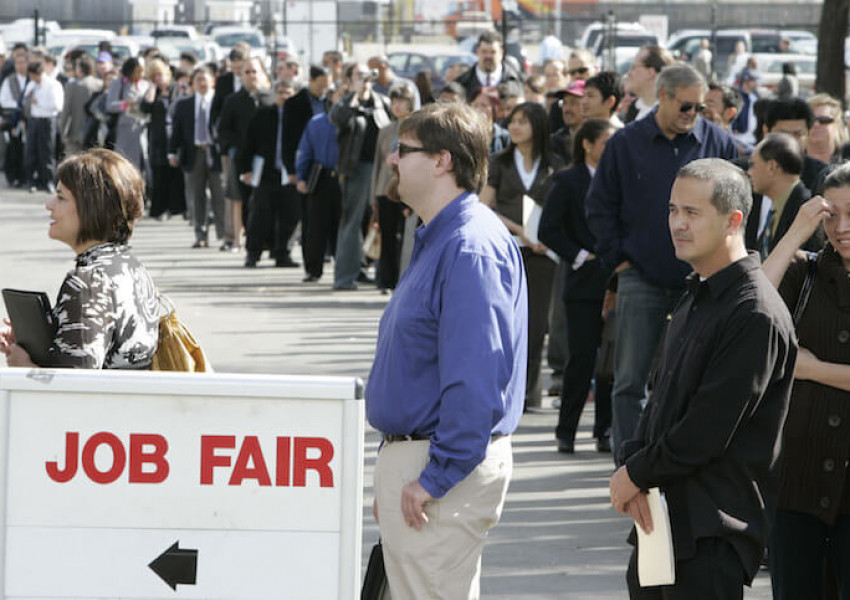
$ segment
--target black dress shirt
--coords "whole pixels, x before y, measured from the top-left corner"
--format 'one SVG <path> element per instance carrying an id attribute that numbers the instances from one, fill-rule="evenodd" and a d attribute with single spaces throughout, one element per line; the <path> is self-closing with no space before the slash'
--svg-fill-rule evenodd
<path id="1" fill-rule="evenodd" d="M 670 320 L 654 391 L 640 421 L 635 438 L 622 446 L 630 479 L 643 490 L 659 486 L 667 495 L 677 561 L 693 557 L 698 539 L 713 537 L 728 539 L 740 556 L 748 584 L 757 571 L 768 533 L 768 525 L 777 502 L 779 441 L 788 406 L 798 348 L 792 322 L 784 302 L 761 270 L 757 255 L 752 253 L 702 282 L 694 273 L 688 278 L 687 289 Z"/>

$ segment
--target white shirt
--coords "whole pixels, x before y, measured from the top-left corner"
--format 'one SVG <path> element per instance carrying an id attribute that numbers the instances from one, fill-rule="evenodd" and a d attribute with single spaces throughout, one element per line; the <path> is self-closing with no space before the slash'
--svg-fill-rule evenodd
<path id="1" fill-rule="evenodd" d="M 541 160 L 539 156 L 533 163 L 531 170 L 525 170 L 524 161 L 524 157 L 518 148 L 515 148 L 514 153 L 514 159 L 516 168 L 525 190 L 528 191 L 532 186 L 540 164 Z"/>
<path id="2" fill-rule="evenodd" d="M 206 103 L 206 120 L 205 127 L 211 142 L 212 134 L 210 133 L 209 122 L 213 97 L 215 93 L 211 90 L 204 96 L 197 93 L 195 95 L 195 107 L 194 112 L 195 118 L 195 122 L 197 121 L 201 108 L 201 103 L 203 99 Z M 209 142 L 195 139 L 195 143 L 198 145 Z"/>
<path id="3" fill-rule="evenodd" d="M 13 109 L 17 108 L 18 98 L 12 94 L 11 81 L 11 74 L 3 82 L 2 87 L 0 87 L 0 107 L 7 109 Z M 26 81 L 26 77 L 15 72 L 14 75 L 18 79 L 19 89 L 23 91 Z"/>
<path id="4" fill-rule="evenodd" d="M 638 97 L 635 101 L 635 105 L 638 111 L 634 121 L 636 121 L 641 119 L 648 115 L 657 104 L 657 102 L 650 104 L 645 103 L 642 98 Z"/>
<path id="5" fill-rule="evenodd" d="M 489 74 L 490 82 L 490 87 L 495 87 L 500 83 L 502 76 L 502 68 L 499 64 L 496 69 Z M 487 80 L 488 74 L 484 71 L 476 64 L 476 75 L 481 86 L 487 86 Z"/>
<path id="6" fill-rule="evenodd" d="M 46 75 L 42 75 L 41 83 L 32 85 L 27 91 L 27 95 L 32 97 L 33 101 L 31 107 L 31 116 L 35 118 L 52 118 L 58 116 L 64 105 L 64 89 L 61 84 L 55 79 Z"/>

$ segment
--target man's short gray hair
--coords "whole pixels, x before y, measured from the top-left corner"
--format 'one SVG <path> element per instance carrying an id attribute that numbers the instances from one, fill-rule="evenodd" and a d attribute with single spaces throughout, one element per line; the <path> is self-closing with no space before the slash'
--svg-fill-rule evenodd
<path id="1" fill-rule="evenodd" d="M 677 88 L 697 86 L 701 86 L 704 92 L 707 90 L 707 84 L 703 76 L 695 69 L 691 66 L 686 64 L 678 63 L 663 68 L 658 75 L 656 81 L 656 96 L 660 95 L 660 90 L 665 88 L 668 99 L 674 97 Z"/>
<path id="2" fill-rule="evenodd" d="M 693 161 L 680 169 L 677 174 L 677 178 L 690 178 L 702 181 L 710 181 L 715 183 L 710 201 L 720 214 L 728 214 L 737 210 L 742 212 L 743 216 L 741 231 L 743 231 L 753 204 L 750 182 L 745 172 L 740 168 L 725 160 L 717 158 L 706 158 Z"/>

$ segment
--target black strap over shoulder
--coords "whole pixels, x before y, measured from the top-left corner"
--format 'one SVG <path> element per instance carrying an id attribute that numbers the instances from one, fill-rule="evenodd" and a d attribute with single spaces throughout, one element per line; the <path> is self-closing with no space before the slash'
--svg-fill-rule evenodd
<path id="1" fill-rule="evenodd" d="M 818 254 L 813 252 L 806 252 L 807 260 L 807 275 L 799 294 L 793 313 L 793 322 L 796 329 L 804 313 L 813 288 L 814 283 L 817 271 Z"/>

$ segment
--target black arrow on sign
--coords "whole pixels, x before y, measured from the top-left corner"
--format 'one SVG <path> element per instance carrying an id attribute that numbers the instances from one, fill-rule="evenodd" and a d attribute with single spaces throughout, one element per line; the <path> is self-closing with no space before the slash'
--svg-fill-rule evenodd
<path id="1" fill-rule="evenodd" d="M 163 581 L 176 591 L 177 584 L 196 585 L 198 550 L 179 549 L 179 539 L 148 565 Z"/>

